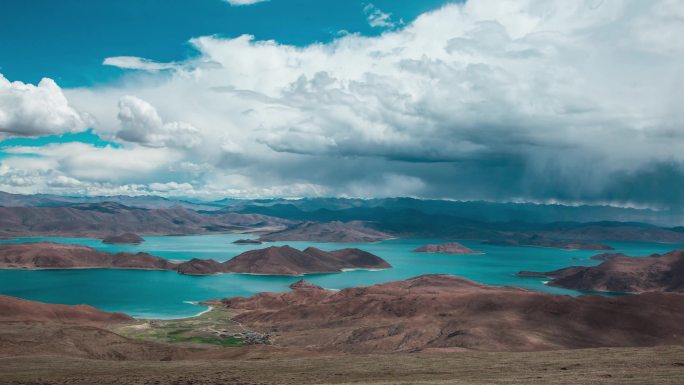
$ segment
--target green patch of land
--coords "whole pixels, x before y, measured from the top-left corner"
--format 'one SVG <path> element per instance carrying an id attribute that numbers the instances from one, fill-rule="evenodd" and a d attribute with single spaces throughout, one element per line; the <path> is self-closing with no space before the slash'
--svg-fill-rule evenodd
<path id="1" fill-rule="evenodd" d="M 116 327 L 112 330 L 124 336 L 134 339 L 157 342 L 190 345 L 213 345 L 219 347 L 239 347 L 254 340 L 255 333 L 245 329 L 237 322 L 231 320 L 231 312 L 220 306 L 213 306 L 210 310 L 200 315 L 190 318 L 170 320 L 139 320 L 134 323 Z"/>
<path id="2" fill-rule="evenodd" d="M 167 338 L 169 342 L 176 343 L 183 343 L 210 344 L 225 347 L 235 347 L 242 346 L 242 338 L 237 336 L 219 337 L 212 337 L 196 335 L 187 335 L 191 333 L 195 333 L 195 331 L 191 329 L 178 329 L 167 333 Z"/>

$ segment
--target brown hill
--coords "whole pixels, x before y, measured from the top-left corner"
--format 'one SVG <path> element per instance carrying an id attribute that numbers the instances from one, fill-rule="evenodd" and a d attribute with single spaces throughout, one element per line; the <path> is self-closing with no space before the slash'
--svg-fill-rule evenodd
<path id="1" fill-rule="evenodd" d="M 362 269 L 391 268 L 389 264 L 379 257 L 358 249 L 345 249 L 329 252 L 311 247 L 301 251 L 288 246 L 277 247 L 273 246 L 263 249 L 247 251 L 224 263 L 225 271 L 239 273 L 279 275 L 300 275 L 310 273 L 318 273 L 339 272 L 345 269 Z"/>
<path id="2" fill-rule="evenodd" d="M 444 254 L 481 254 L 481 253 L 470 249 L 464 246 L 459 243 L 453 242 L 448 243 L 438 244 L 429 244 L 418 248 L 412 251 L 414 252 L 433 253 Z"/>
<path id="3" fill-rule="evenodd" d="M 554 271 L 535 274 L 552 278 L 549 285 L 578 290 L 605 291 L 614 292 L 635 293 L 659 291 L 672 292 L 684 292 L 684 250 L 676 250 L 663 255 L 655 255 L 647 257 L 630 257 L 619 255 L 615 255 L 608 258 L 604 262 L 597 266 L 586 267 L 582 266 L 574 266 Z"/>
<path id="4" fill-rule="evenodd" d="M 392 238 L 389 234 L 370 228 L 360 221 L 345 222 L 335 221 L 333 222 L 306 222 L 298 224 L 281 231 L 275 232 L 263 236 L 259 239 L 266 242 L 283 241 L 300 241 L 323 242 L 353 243 L 370 242 L 375 242 Z"/>
<path id="5" fill-rule="evenodd" d="M 65 207 L 0 207 L 0 235 L 6 238 L 26 236 L 78 236 L 100 238 L 126 232 L 148 235 L 202 234 L 216 232 L 229 232 L 248 231 L 256 229 L 279 229 L 292 224 L 292 221 L 255 214 L 217 213 L 200 213 L 180 207 L 161 209 L 148 209 L 129 207 L 116 203 L 84 204 Z"/>
<path id="6" fill-rule="evenodd" d="M 167 260 L 144 253 L 118 253 L 114 254 L 100 251 L 86 246 L 45 242 L 37 242 L 35 243 L 16 243 L 0 244 L 0 268 L 7 269 L 55 269 L 78 268 L 115 268 L 136 269 L 171 270 L 175 268 L 174 264 Z"/>
<path id="7" fill-rule="evenodd" d="M 319 286 L 306 281 L 303 279 L 289 285 L 289 288 L 293 290 L 322 290 L 323 288 Z"/>
<path id="8" fill-rule="evenodd" d="M 112 244 L 139 244 L 145 241 L 144 239 L 138 235 L 133 233 L 122 233 L 124 234 L 113 235 L 106 237 L 102 240 L 103 243 Z"/>
<path id="9" fill-rule="evenodd" d="M 68 305 L 50 304 L 32 301 L 1 295 L 0 296 L 0 322 L 15 321 L 32 321 L 70 323 L 76 324 L 126 322 L 133 319 L 123 313 L 112 313 L 103 311 L 87 305 L 80 305 L 72 306 Z"/>
<path id="10" fill-rule="evenodd" d="M 332 291 L 307 287 L 284 293 L 263 293 L 247 298 L 240 297 L 226 299 L 222 302 L 232 310 L 241 312 L 235 319 L 251 329 L 275 333 L 275 341 L 282 346 L 312 349 L 317 351 L 363 353 L 424 350 L 433 348 L 466 349 L 493 351 L 523 351 L 614 346 L 642 346 L 684 343 L 684 294 L 654 293 L 613 298 L 598 296 L 571 297 L 546 294 L 517 288 L 487 286 L 449 275 L 427 275 L 406 280 L 371 286 Z"/>
<path id="11" fill-rule="evenodd" d="M 176 268 L 177 272 L 181 274 L 190 275 L 211 275 L 228 272 L 223 264 L 212 259 L 200 259 L 194 258 L 186 262 L 180 263 Z"/>
<path id="12" fill-rule="evenodd" d="M 109 326 L 132 322 L 133 318 L 121 313 L 110 313 L 85 305 L 74 306 L 43 303 L 0 295 L 0 357 L 16 357 L 26 355 L 77 357 L 93 359 L 122 360 L 168 360 L 185 356 L 186 352 L 175 347 L 149 342 L 132 340 L 107 330 Z"/>

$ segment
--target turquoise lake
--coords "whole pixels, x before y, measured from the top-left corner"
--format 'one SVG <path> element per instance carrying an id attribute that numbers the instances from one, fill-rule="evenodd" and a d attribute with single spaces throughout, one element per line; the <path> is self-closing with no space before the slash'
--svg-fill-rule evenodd
<path id="1" fill-rule="evenodd" d="M 491 285 L 512 285 L 551 293 L 577 295 L 583 293 L 545 286 L 544 279 L 515 277 L 519 270 L 548 271 L 572 265 L 594 265 L 600 263 L 589 259 L 596 251 L 570 251 L 548 248 L 495 246 L 483 244 L 477 241 L 455 240 L 485 255 L 449 255 L 413 253 L 413 249 L 428 243 L 446 242 L 451 240 L 417 239 L 399 239 L 370 244 L 351 244 L 296 242 L 278 242 L 261 245 L 236 245 L 231 242 L 246 236 L 239 234 L 191 236 L 149 236 L 142 245 L 107 245 L 96 239 L 80 238 L 31 238 L 0 241 L 4 243 L 44 241 L 81 244 L 105 251 L 145 252 L 172 260 L 188 260 L 194 258 L 212 258 L 223 262 L 244 251 L 274 245 L 289 245 L 301 249 L 312 246 L 327 250 L 356 247 L 369 251 L 387 260 L 394 268 L 380 271 L 352 271 L 342 273 L 307 275 L 305 279 L 326 288 L 339 289 L 404 279 L 423 274 L 436 273 L 452 274 Z M 211 276 L 187 276 L 167 271 L 112 270 L 104 269 L 81 269 L 77 270 L 0 270 L 0 294 L 52 303 L 77 304 L 88 304 L 105 310 L 123 312 L 138 318 L 176 318 L 192 316 L 205 309 L 190 302 L 236 296 L 245 296 L 266 291 L 287 291 L 289 285 L 302 277 L 259 276 L 238 274 L 227 274 Z M 683 244 L 670 244 L 606 241 L 618 251 L 635 257 L 684 248 Z"/>

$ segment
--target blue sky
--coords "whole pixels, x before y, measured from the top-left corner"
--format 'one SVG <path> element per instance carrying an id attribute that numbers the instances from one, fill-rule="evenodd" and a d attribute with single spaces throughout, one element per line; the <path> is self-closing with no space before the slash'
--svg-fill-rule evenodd
<path id="1" fill-rule="evenodd" d="M 214 199 L 226 197 L 393 196 L 514 201 L 609 204 L 642 207 L 684 207 L 684 112 L 684 45 L 684 2 L 669 0 L 466 0 L 377 0 L 365 2 L 348 0 L 117 0 L 4 0 L 0 6 L 0 190 L 20 193 L 165 195 Z M 238 7 L 230 2 L 253 2 Z"/>
<path id="2" fill-rule="evenodd" d="M 105 58 L 119 55 L 138 56 L 161 62 L 179 61 L 198 54 L 188 42 L 193 37 L 215 35 L 232 38 L 249 33 L 259 40 L 275 40 L 281 43 L 303 46 L 319 42 L 328 42 L 344 33 L 355 33 L 375 37 L 389 28 L 372 27 L 368 19 L 370 7 L 389 13 L 398 26 L 411 21 L 420 14 L 454 0 L 379 0 L 371 3 L 345 0 L 275 0 L 236 7 L 223 0 L 157 0 L 115 1 L 95 0 L 91 1 L 71 0 L 15 0 L 0 3 L 0 14 L 21 16 L 6 17 L 0 25 L 0 53 L 0 71 L 6 78 L 27 83 L 38 83 L 44 76 L 53 79 L 62 87 L 84 87 L 115 82 L 125 74 L 127 70 L 101 64 Z M 0 141 L 0 159 L 7 156 L 1 147 L 14 146 L 29 146 L 38 147 L 54 143 L 82 142 L 99 147 L 110 145 L 117 147 L 117 143 L 104 140 L 90 129 L 85 132 L 27 138 L 12 138 Z"/>
<path id="3" fill-rule="evenodd" d="M 76 87 L 111 81 L 120 76 L 122 71 L 117 68 L 102 66 L 103 58 L 122 55 L 143 57 L 162 62 L 181 60 L 196 53 L 187 42 L 194 37 L 212 35 L 234 37 L 244 34 L 252 34 L 259 40 L 275 40 L 281 43 L 303 46 L 316 42 L 329 42 L 342 31 L 367 35 L 379 35 L 385 28 L 370 27 L 364 7 L 372 4 L 384 12 L 391 13 L 394 20 L 412 21 L 417 15 L 443 5 L 448 0 L 378 0 L 371 3 L 351 0 L 273 0 L 246 6 L 232 6 L 223 0 L 138 0 L 134 1 L 82 0 L 8 0 L 0 2 L 0 14 L 4 15 L 0 28 L 0 69 L 7 79 L 36 83 L 43 77 L 51 77 L 63 87 Z"/>

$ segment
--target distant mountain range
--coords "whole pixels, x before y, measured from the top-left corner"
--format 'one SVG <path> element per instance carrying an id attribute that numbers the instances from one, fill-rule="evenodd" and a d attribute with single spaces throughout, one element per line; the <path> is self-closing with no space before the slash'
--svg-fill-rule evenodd
<path id="1" fill-rule="evenodd" d="M 217 210 L 226 206 L 224 205 L 211 202 L 195 202 L 187 200 L 177 199 L 172 199 L 156 196 L 124 196 L 126 195 L 89 197 L 81 196 L 64 196 L 48 194 L 39 194 L 29 195 L 13 194 L 0 191 L 0 206 L 7 207 L 62 207 L 67 206 L 110 202 L 132 207 L 152 209 L 179 207 L 196 210 Z"/>
<path id="2" fill-rule="evenodd" d="M 405 198 L 380 198 L 374 199 L 340 198 L 264 199 L 236 199 L 230 198 L 214 201 L 205 201 L 194 199 L 167 198 L 156 196 L 101 196 L 91 197 L 44 194 L 26 195 L 5 193 L 0 191 L 0 206 L 9 207 L 57 207 L 90 203 L 115 202 L 126 206 L 152 209 L 178 207 L 178 206 L 197 211 L 215 211 L 255 213 L 298 220 L 330 221 L 335 220 L 368 220 L 381 215 L 385 212 L 417 212 L 430 215 L 442 215 L 483 222 L 518 222 L 532 224 L 559 222 L 598 222 L 603 221 L 626 222 L 639 222 L 668 227 L 682 226 L 679 231 L 684 232 L 684 210 L 655 210 L 596 205 L 583 205 L 575 206 L 556 204 L 514 203 L 501 203 L 481 201 L 458 201 Z"/>
<path id="3" fill-rule="evenodd" d="M 383 210 L 390 211 L 416 211 L 424 214 L 448 216 L 483 222 L 520 222 L 529 223 L 613 221 L 620 222 L 640 222 L 669 227 L 684 225 L 684 212 L 680 210 L 657 211 L 650 209 L 623 208 L 614 206 L 584 205 L 574 206 L 555 204 L 516 203 L 502 203 L 479 201 L 464 201 L 430 200 L 406 198 L 351 199 L 340 198 L 306 198 L 295 200 L 278 199 L 272 200 L 237 200 L 227 201 L 225 211 L 260 213 L 268 215 L 305 220 L 366 219 L 362 216 L 381 215 Z M 348 218 L 339 217 L 343 212 Z"/>
<path id="4" fill-rule="evenodd" d="M 260 214 L 221 213 L 213 214 L 204 214 L 179 206 L 168 208 L 151 209 L 126 206 L 118 203 L 104 202 L 52 207 L 0 207 L 0 238 L 40 236 L 74 236 L 102 238 L 115 234 L 130 232 L 146 235 L 179 235 L 260 231 L 269 232 L 281 230 L 295 223 L 285 219 L 268 217 Z"/>
<path id="5" fill-rule="evenodd" d="M 124 232 L 133 232 L 145 235 L 160 235 L 238 232 L 258 232 L 264 240 L 292 240 L 366 242 L 391 237 L 413 237 L 451 239 L 475 239 L 493 241 L 512 238 L 521 239 L 532 236 L 547 238 L 584 241 L 595 240 L 684 242 L 684 229 L 681 212 L 599 206 L 572 206 L 517 203 L 463 202 L 404 198 L 362 199 L 326 198 L 239 200 L 231 199 L 209 202 L 173 199 L 152 196 L 68 197 L 53 195 L 19 195 L 0 193 L 0 237 L 37 236 L 51 235 L 103 237 Z"/>

